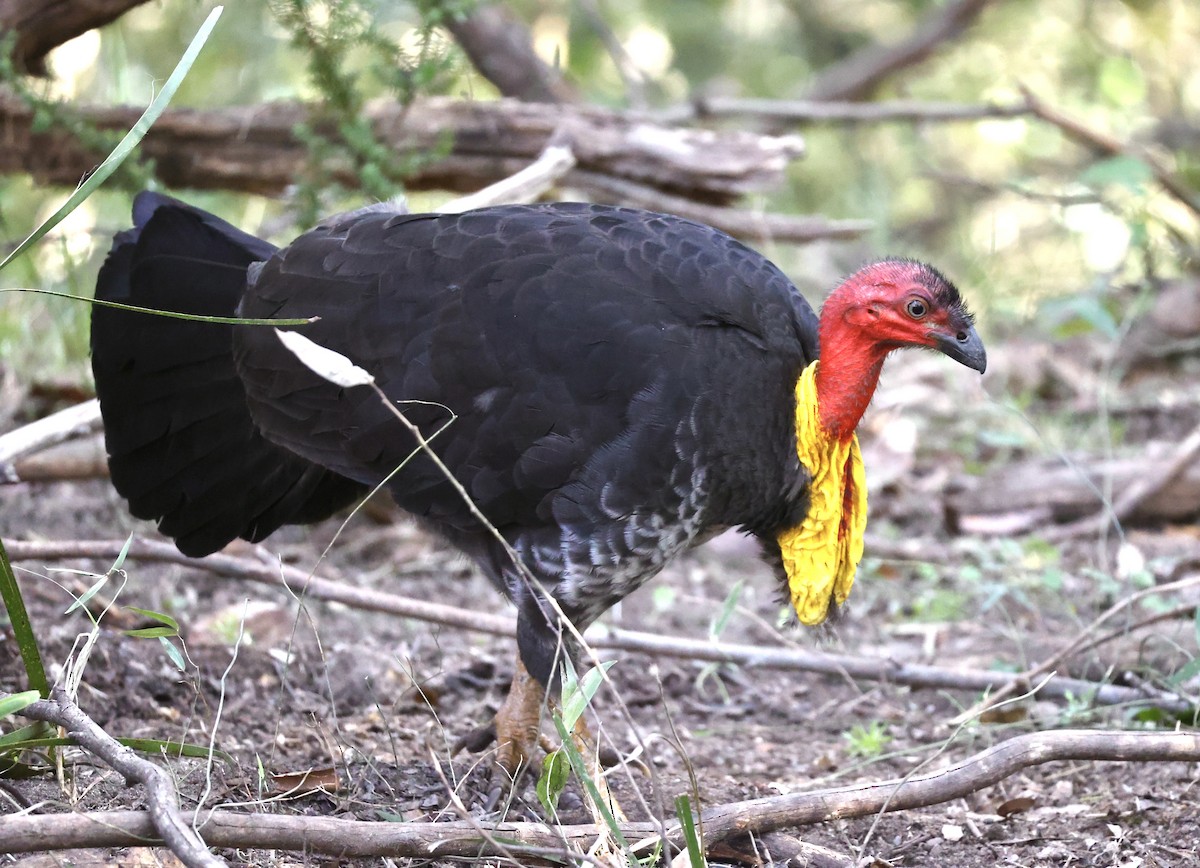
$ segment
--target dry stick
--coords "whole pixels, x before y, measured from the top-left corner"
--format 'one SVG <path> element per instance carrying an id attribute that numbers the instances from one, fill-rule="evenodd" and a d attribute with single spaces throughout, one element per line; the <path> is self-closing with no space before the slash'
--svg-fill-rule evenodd
<path id="1" fill-rule="evenodd" d="M 647 107 L 646 85 L 648 76 L 640 67 L 608 24 L 596 0 L 577 0 L 578 7 L 589 26 L 604 46 L 624 85 L 626 100 L 631 107 L 641 110 Z"/>
<path id="2" fill-rule="evenodd" d="M 68 440 L 78 435 L 99 430 L 101 423 L 99 404 L 93 399 L 55 413 L 0 436 L 0 483 L 19 481 L 13 464 L 16 459 L 33 452 Z"/>
<path id="3" fill-rule="evenodd" d="M 528 26 L 519 19 L 503 3 L 485 3 L 474 5 L 466 14 L 447 14 L 441 23 L 452 34 L 475 68 L 504 95 L 531 102 L 551 103 L 576 101 L 579 95 L 564 79 L 562 71 L 545 63 L 534 50 L 532 35 Z"/>
<path id="4" fill-rule="evenodd" d="M 757 834 L 836 819 L 910 810 L 964 797 L 1025 769 L 1053 761 L 1200 762 L 1200 733 L 1102 732 L 1063 730 L 1020 735 L 979 753 L 948 769 L 914 778 L 744 801 L 718 806 L 703 812 L 709 845 L 736 835 Z M 603 831 L 594 825 L 549 827 L 542 823 L 500 823 L 488 829 L 488 837 L 466 822 L 428 823 L 397 823 L 256 814 L 252 817 L 221 810 L 208 815 L 200 831 L 209 847 L 294 850 L 345 857 L 378 856 L 435 858 L 499 856 L 486 839 L 494 835 L 514 854 L 528 846 L 561 852 L 564 843 L 584 849 Z M 86 847 L 145 846 L 156 835 L 146 812 L 119 811 L 84 814 L 0 817 L 0 854 Z M 655 834 L 654 823 L 623 824 L 622 831 L 629 838 Z M 676 848 L 685 843 L 677 822 L 668 827 L 668 838 Z"/>
<path id="5" fill-rule="evenodd" d="M 676 123 L 705 118 L 734 118 L 798 124 L 830 123 L 945 122 L 960 122 L 994 118 L 1010 118 L 1030 115 L 1034 112 L 1027 103 L 998 103 L 968 104 L 914 100 L 893 100 L 867 103 L 855 102 L 832 102 L 808 100 L 780 100 L 711 96 L 698 96 L 691 103 L 669 109 L 656 116 L 661 120 Z"/>
<path id="6" fill-rule="evenodd" d="M 479 191 L 443 204 L 437 209 L 439 213 L 461 213 L 470 209 L 499 204 L 513 204 L 534 202 L 563 178 L 577 163 L 571 148 L 565 136 L 555 136 L 535 161 L 522 170 Z"/>
<path id="7" fill-rule="evenodd" d="M 1152 154 L 1145 149 L 1096 130 L 1046 104 L 1027 87 L 1022 86 L 1021 91 L 1031 112 L 1036 116 L 1060 129 L 1070 138 L 1089 148 L 1109 156 L 1129 156 L 1145 164 L 1150 170 L 1160 185 L 1195 214 L 1200 217 L 1200 201 L 1195 198 L 1187 184 L 1178 178 Z"/>
<path id="8" fill-rule="evenodd" d="M 813 672 L 921 687 L 977 691 L 1027 689 L 1031 674 L 949 669 L 935 666 L 853 656 L 688 639 L 616 629 L 588 633 L 587 642 L 592 647 L 783 670 Z M 137 539 L 130 545 L 129 559 L 176 563 L 220 576 L 278 586 L 283 583 L 290 591 L 351 606 L 504 637 L 515 636 L 515 619 L 413 599 L 376 590 L 347 586 L 271 560 L 261 548 L 259 561 L 222 553 L 195 559 L 187 557 L 169 543 Z M 1056 676 L 1040 690 L 1044 697 L 1089 696 L 1098 704 L 1152 704 L 1174 713 L 1187 713 L 1193 705 L 1178 695 Z M 122 540 L 94 541 L 4 541 L 10 560 L 58 560 L 76 558 L 114 559 L 126 543 Z M 1152 592 L 1169 592 L 1196 578 L 1145 591 L 1124 600 L 1097 621 L 1096 626 L 1114 614 L 1114 610 Z"/>
<path id="9" fill-rule="evenodd" d="M 991 0 L 953 0 L 935 8 L 919 21 L 911 33 L 901 41 L 890 45 L 870 44 L 820 72 L 805 95 L 812 100 L 865 99 L 885 80 L 900 70 L 918 64 L 928 57 L 942 44 L 959 36 L 974 22 Z"/>
<path id="10" fill-rule="evenodd" d="M 1179 478 L 1200 453 L 1200 424 L 1175 448 L 1165 462 L 1158 462 L 1151 471 L 1138 477 L 1123 493 L 1110 510 L 1106 508 L 1097 514 L 1065 525 L 1045 529 L 1040 534 L 1045 541 L 1054 542 L 1100 532 L 1110 523 L 1118 524 L 1128 519 L 1143 503 L 1157 495 Z"/>
<path id="11" fill-rule="evenodd" d="M 127 785 L 139 782 L 146 788 L 150 822 L 157 835 L 184 864 L 193 868 L 223 868 L 227 863 L 211 854 L 180 812 L 178 796 L 172 777 L 161 767 L 140 757 L 131 749 L 119 743 L 110 736 L 72 701 L 63 686 L 54 686 L 49 700 L 38 700 L 20 712 L 21 716 L 62 726 L 69 736 L 107 763 L 112 768 L 125 777 Z"/>
<path id="12" fill-rule="evenodd" d="M 109 23 L 147 0 L 89 0 L 85 3 L 74 0 L 3 0 L 0 4 L 0 32 L 15 34 L 16 40 L 12 47 L 12 59 L 18 70 L 41 76 L 47 75 L 45 57 L 54 48 L 88 31 Z"/>
<path id="13" fill-rule="evenodd" d="M 952 725 L 957 725 L 978 715 L 1012 695 L 1015 691 L 1052 671 L 1066 659 L 1086 647 L 1094 647 L 1099 644 L 1099 640 L 1088 643 L 1092 636 L 1102 625 L 1133 604 L 1147 597 L 1171 593 L 1200 585 L 1200 575 L 1142 590 L 1118 601 L 1084 628 L 1065 646 L 1029 670 L 1012 676 L 1012 680 L 1002 686 L 975 705 L 950 721 Z M 1176 713 L 1186 713 L 1196 711 L 1193 704 L 1177 694 L 1170 694 L 1177 702 L 1161 707 Z M 1122 634 L 1118 632 L 1109 634 L 1109 638 L 1115 638 Z"/>

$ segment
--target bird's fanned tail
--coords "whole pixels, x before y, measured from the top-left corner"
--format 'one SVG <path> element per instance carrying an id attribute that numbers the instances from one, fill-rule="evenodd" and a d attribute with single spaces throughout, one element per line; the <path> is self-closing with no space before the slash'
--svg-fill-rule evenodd
<path id="1" fill-rule="evenodd" d="M 364 487 L 290 453 L 264 438 L 252 421 L 232 355 L 233 326 L 197 322 L 95 306 L 92 323 L 93 369 L 103 417 L 112 480 L 136 517 L 155 520 L 186 555 L 199 556 L 219 549 L 236 537 L 259 541 L 283 524 L 320 520 L 361 495 Z M 157 194 L 143 192 L 134 204 L 135 227 L 118 235 L 98 278 L 97 299 L 162 310 L 211 316 L 234 316 L 251 263 L 269 258 L 276 248 L 202 211 Z"/>

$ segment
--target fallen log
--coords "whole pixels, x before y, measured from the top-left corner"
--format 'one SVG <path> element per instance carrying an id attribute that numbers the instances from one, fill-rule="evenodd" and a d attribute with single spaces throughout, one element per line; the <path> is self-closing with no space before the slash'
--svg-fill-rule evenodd
<path id="1" fill-rule="evenodd" d="M 1083 455 L 1043 457 L 1010 463 L 977 477 L 960 477 L 944 497 L 944 511 L 951 532 L 969 534 L 1007 534 L 1031 532 L 1109 512 L 1113 501 L 1147 478 L 1158 474 L 1173 453 L 1175 444 L 1156 444 L 1140 454 L 1108 458 Z M 1161 486 L 1130 506 L 1128 514 L 1122 517 L 1123 523 L 1138 524 L 1189 521 L 1200 515 L 1200 462 L 1190 462 Z"/>

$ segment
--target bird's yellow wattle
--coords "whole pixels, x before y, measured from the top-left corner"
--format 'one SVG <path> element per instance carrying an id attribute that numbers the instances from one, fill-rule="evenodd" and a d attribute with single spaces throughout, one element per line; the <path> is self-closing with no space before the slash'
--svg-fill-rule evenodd
<path id="1" fill-rule="evenodd" d="M 796 384 L 796 440 L 799 459 L 811 473 L 810 506 L 806 518 L 799 526 L 785 530 L 778 535 L 792 603 L 800 621 L 808 625 L 819 624 L 826 618 L 831 601 L 842 604 L 848 596 L 863 550 L 867 511 L 867 496 L 864 468 L 856 434 L 844 439 L 830 436 L 820 424 L 815 377 L 818 362 L 813 362 L 802 373 Z"/>

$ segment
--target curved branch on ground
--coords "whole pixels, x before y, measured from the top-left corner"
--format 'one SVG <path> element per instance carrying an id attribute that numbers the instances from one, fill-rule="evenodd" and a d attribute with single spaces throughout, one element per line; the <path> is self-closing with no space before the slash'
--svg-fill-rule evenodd
<path id="1" fill-rule="evenodd" d="M 761 668 L 811 672 L 926 688 L 995 691 L 1013 683 L 1014 689 L 1029 690 L 1033 686 L 1025 674 L 956 669 L 884 659 L 690 639 L 609 628 L 607 632 L 591 631 L 585 639 L 592 648 L 644 653 Z M 235 579 L 285 587 L 297 595 L 503 637 L 515 637 L 515 619 L 409 598 L 370 588 L 358 588 L 312 575 L 304 570 L 282 564 L 263 547 L 252 547 L 257 557 L 250 558 L 220 553 L 197 559 L 187 557 L 167 542 L 135 539 L 128 550 L 128 561 L 146 560 L 189 566 L 220 579 Z M 1056 675 L 1037 685 L 1039 697 L 1087 696 L 1098 705 L 1150 705 L 1176 713 L 1188 713 L 1193 707 L 1190 701 L 1174 693 L 1086 681 Z M 44 542 L 8 540 L 5 544 L 11 561 L 92 558 L 111 561 L 125 548 L 125 540 Z"/>
<path id="2" fill-rule="evenodd" d="M 1026 769 L 1053 761 L 1192 762 L 1200 761 L 1200 733 L 1106 732 L 1064 730 L 1020 735 L 970 757 L 950 768 L 905 779 L 737 802 L 709 808 L 702 813 L 706 848 L 737 835 L 757 834 L 833 820 L 926 807 L 969 795 Z M 544 823 L 499 823 L 481 833 L 474 824 L 463 821 L 441 823 L 360 821 L 311 816 L 247 815 L 220 810 L 203 814 L 200 833 L 210 847 L 294 850 L 337 856 L 383 856 L 421 858 L 486 857 L 503 855 L 496 845 L 517 854 L 534 847 L 543 858 L 549 850 L 571 858 L 609 830 L 592 826 L 548 826 Z M 112 811 L 82 814 L 0 816 L 0 854 L 75 848 L 144 846 L 157 835 L 147 812 Z M 655 823 L 621 824 L 627 840 L 643 839 L 649 847 L 658 841 Z M 684 841 L 677 823 L 668 828 L 668 839 L 678 848 Z"/>
<path id="3" fill-rule="evenodd" d="M 140 783 L 145 787 L 149 804 L 147 814 L 156 836 L 189 868 L 224 868 L 225 862 L 209 853 L 203 841 L 181 813 L 177 791 L 172 776 L 158 765 L 140 757 L 130 748 L 120 744 L 83 712 L 61 686 L 52 688 L 50 700 L 39 700 L 21 710 L 20 716 L 61 726 L 71 738 L 102 760 L 126 779 L 127 784 Z M 6 843 L 0 843 L 0 852 L 5 852 Z M 0 842 L 5 839 L 0 831 Z"/>

